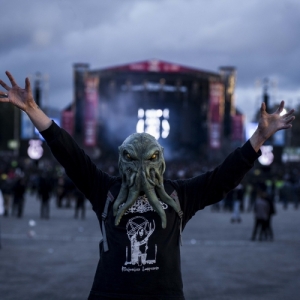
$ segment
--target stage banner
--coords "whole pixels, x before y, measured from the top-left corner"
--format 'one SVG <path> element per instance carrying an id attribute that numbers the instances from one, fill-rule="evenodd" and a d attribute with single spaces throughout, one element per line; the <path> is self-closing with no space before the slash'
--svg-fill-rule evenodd
<path id="1" fill-rule="evenodd" d="M 245 136 L 244 131 L 245 133 L 244 126 L 244 115 L 235 115 L 231 117 L 232 125 L 232 133 L 231 137 L 232 141 L 238 141 L 242 142 L 245 140 Z"/>
<path id="2" fill-rule="evenodd" d="M 74 115 L 73 111 L 62 111 L 61 118 L 61 123 L 62 128 L 66 130 L 72 137 L 74 133 Z"/>
<path id="3" fill-rule="evenodd" d="M 84 114 L 84 146 L 91 147 L 96 146 L 97 136 L 97 126 L 98 108 L 99 94 L 98 90 L 99 82 L 99 77 L 89 76 L 85 80 L 85 91 Z"/>
<path id="4" fill-rule="evenodd" d="M 224 87 L 222 83 L 212 82 L 214 83 L 210 83 L 209 92 L 209 145 L 211 149 L 219 149 L 221 146 L 221 139 L 222 127 L 224 108 Z"/>

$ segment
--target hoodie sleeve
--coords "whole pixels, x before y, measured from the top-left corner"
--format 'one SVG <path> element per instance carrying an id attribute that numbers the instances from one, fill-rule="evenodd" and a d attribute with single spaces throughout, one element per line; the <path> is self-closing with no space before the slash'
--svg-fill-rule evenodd
<path id="1" fill-rule="evenodd" d="M 213 170 L 189 179 L 175 181 L 175 185 L 179 193 L 183 210 L 185 214 L 185 218 L 189 219 L 199 210 L 209 205 L 216 203 L 224 198 L 228 192 L 236 187 L 241 181 L 245 175 L 253 166 L 255 161 L 261 154 L 261 152 L 255 152 L 249 140 L 241 147 L 238 148 L 228 155 L 226 159 L 218 166 Z"/>
<path id="2" fill-rule="evenodd" d="M 96 199 L 100 199 L 105 198 L 107 192 L 107 188 L 113 178 L 104 172 L 97 168 L 88 155 L 84 151 L 66 131 L 58 126 L 54 121 L 48 129 L 41 132 L 41 134 L 46 141 L 52 153 L 57 160 L 64 168 L 68 176 L 74 183 L 80 191 L 84 194 L 86 198 L 90 200 L 94 207 Z"/>

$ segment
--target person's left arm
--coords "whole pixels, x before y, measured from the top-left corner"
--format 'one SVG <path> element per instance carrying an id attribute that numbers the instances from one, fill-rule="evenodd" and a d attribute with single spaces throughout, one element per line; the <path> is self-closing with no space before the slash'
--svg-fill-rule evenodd
<path id="1" fill-rule="evenodd" d="M 197 210 L 202 209 L 206 206 L 216 203 L 225 198 L 228 192 L 235 188 L 242 180 L 247 172 L 253 167 L 254 163 L 260 154 L 260 151 L 256 152 L 253 148 L 249 140 L 242 146 L 238 148 L 228 155 L 224 161 L 214 169 L 203 174 L 189 179 L 184 180 L 177 182 L 180 184 L 187 202 L 182 205 L 187 206 L 185 210 L 191 210 L 193 215 Z"/>
<path id="2" fill-rule="evenodd" d="M 267 114 L 265 104 L 262 103 L 260 111 L 260 115 L 257 129 L 252 136 L 242 147 L 235 150 L 217 167 L 213 170 L 193 178 L 176 182 L 179 184 L 183 197 L 187 200 L 183 204 L 190 213 L 193 214 L 198 210 L 224 199 L 227 193 L 238 185 L 249 170 L 253 167 L 254 163 L 261 153 L 260 148 L 266 140 L 279 130 L 291 128 L 293 124 L 291 124 L 295 117 L 293 115 L 294 110 L 290 110 L 287 114 L 280 115 L 284 107 L 284 102 L 282 101 L 276 111 L 272 114 Z"/>

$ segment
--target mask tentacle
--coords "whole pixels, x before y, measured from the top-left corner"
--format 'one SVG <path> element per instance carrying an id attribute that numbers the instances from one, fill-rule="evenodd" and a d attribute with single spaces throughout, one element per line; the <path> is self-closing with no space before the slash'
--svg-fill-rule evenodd
<path id="1" fill-rule="evenodd" d="M 162 176 L 156 172 L 154 171 L 156 170 L 152 169 L 150 171 L 152 180 L 156 182 L 155 189 L 160 199 L 160 200 L 164 202 L 170 206 L 178 213 L 180 212 L 180 207 L 178 207 L 177 203 L 167 194 L 164 188 Z"/>
<path id="2" fill-rule="evenodd" d="M 180 209 L 176 203 L 166 192 L 163 185 L 159 185 L 158 187 L 157 185 L 155 189 L 161 200 L 170 206 L 178 213 L 180 212 Z"/>
<path id="3" fill-rule="evenodd" d="M 128 193 L 128 189 L 127 185 L 122 183 L 120 191 L 118 196 L 113 205 L 113 215 L 116 216 L 118 209 L 119 206 L 126 201 Z"/>
<path id="4" fill-rule="evenodd" d="M 116 226 L 119 225 L 121 219 L 126 210 L 132 206 L 137 199 L 139 195 L 140 191 L 140 178 L 138 174 L 139 173 L 131 173 L 131 171 L 128 171 L 129 177 L 128 175 L 129 189 L 128 196 L 126 195 L 127 200 L 126 200 L 125 204 L 121 207 L 118 206 L 117 209 L 118 209 L 116 214 L 115 223 Z"/>
<path id="5" fill-rule="evenodd" d="M 113 213 L 116 217 L 119 206 L 126 201 L 128 193 L 128 190 L 134 185 L 136 176 L 134 172 L 133 173 L 129 168 L 126 172 L 127 176 L 124 174 L 123 173 L 121 189 L 117 198 L 113 206 Z"/>
<path id="6" fill-rule="evenodd" d="M 135 173 L 131 173 L 131 172 L 132 171 L 128 170 L 129 177 L 128 184 L 129 188 L 130 188 L 134 185 L 136 177 L 136 174 Z"/>
<path id="7" fill-rule="evenodd" d="M 151 185 L 156 186 L 158 182 L 156 178 L 155 177 L 155 173 L 154 169 L 151 168 L 149 173 L 150 177 L 148 178 L 148 182 L 149 181 Z"/>
<path id="8" fill-rule="evenodd" d="M 154 189 L 149 189 L 145 191 L 147 197 L 149 202 L 153 208 L 159 215 L 162 221 L 162 228 L 166 228 L 167 221 L 166 219 L 166 215 L 163 208 L 156 195 Z"/>
<path id="9" fill-rule="evenodd" d="M 149 202 L 153 208 L 159 215 L 162 221 L 162 228 L 166 228 L 167 221 L 166 219 L 166 215 L 163 208 L 156 195 L 154 188 L 154 186 L 155 182 L 152 180 L 147 179 L 146 176 L 145 172 L 143 170 L 142 174 L 143 182 L 145 193 L 147 197 Z M 150 176 L 152 176 L 152 172 L 150 169 Z M 151 180 L 152 181 L 154 184 L 151 184 Z M 153 180 L 156 181 L 155 179 Z"/>
<path id="10" fill-rule="evenodd" d="M 127 178 L 125 173 L 124 175 L 123 173 L 122 179 L 122 183 L 120 191 L 118 196 L 114 203 L 113 208 L 113 212 L 114 216 L 116 216 L 119 206 L 126 201 L 128 193 L 128 189 L 133 185 L 134 179 L 134 173 L 130 174 L 130 172 L 131 171 L 127 170 Z M 127 179 L 128 177 L 128 181 Z"/>
<path id="11" fill-rule="evenodd" d="M 119 225 L 121 219 L 126 210 L 130 208 L 134 203 L 137 199 L 139 195 L 139 190 L 137 189 L 130 189 L 129 192 L 127 200 L 123 206 L 118 209 L 117 215 L 115 219 L 115 224 L 116 226 Z"/>

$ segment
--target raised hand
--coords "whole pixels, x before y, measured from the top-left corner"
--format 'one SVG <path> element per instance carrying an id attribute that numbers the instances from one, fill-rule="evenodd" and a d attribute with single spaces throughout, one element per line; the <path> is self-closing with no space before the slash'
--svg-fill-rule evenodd
<path id="1" fill-rule="evenodd" d="M 266 107 L 265 103 L 262 103 L 260 111 L 260 116 L 258 126 L 258 128 L 263 138 L 267 139 L 279 130 L 283 129 L 287 129 L 292 127 L 292 122 L 295 118 L 295 116 L 293 116 L 294 110 L 294 109 L 291 110 L 287 113 L 283 115 L 280 115 L 284 108 L 284 101 L 281 101 L 281 102 L 277 110 L 272 114 L 268 114 L 266 111 Z"/>
<path id="2" fill-rule="evenodd" d="M 34 100 L 31 89 L 30 84 L 30 82 L 28 78 L 25 79 L 25 89 L 20 88 L 13 77 L 10 72 L 7 71 L 5 72 L 11 84 L 11 88 L 5 83 L 1 80 L 0 79 L 0 84 L 7 92 L 7 93 L 0 91 L 0 102 L 9 102 L 13 104 L 17 107 L 26 112 L 31 108 L 37 107 L 37 105 Z"/>
<path id="3" fill-rule="evenodd" d="M 284 115 L 280 115 L 284 108 L 284 101 L 281 102 L 278 108 L 274 113 L 270 114 L 266 113 L 266 107 L 265 103 L 262 103 L 260 111 L 260 115 L 257 129 L 253 135 L 250 139 L 251 144 L 256 151 L 258 151 L 261 145 L 276 132 L 283 129 L 288 129 L 292 127 L 292 121 L 296 118 L 293 115 L 294 109 L 291 110 Z"/>
<path id="4" fill-rule="evenodd" d="M 30 82 L 28 78 L 25 79 L 25 89 L 20 88 L 13 77 L 7 70 L 6 74 L 10 81 L 11 87 L 9 86 L 0 79 L 0 84 L 7 92 L 0 91 L 0 102 L 9 102 L 25 112 L 26 112 L 32 122 L 36 128 L 40 131 L 42 131 L 50 127 L 52 121 L 38 106 L 35 102 L 31 91 Z"/>

